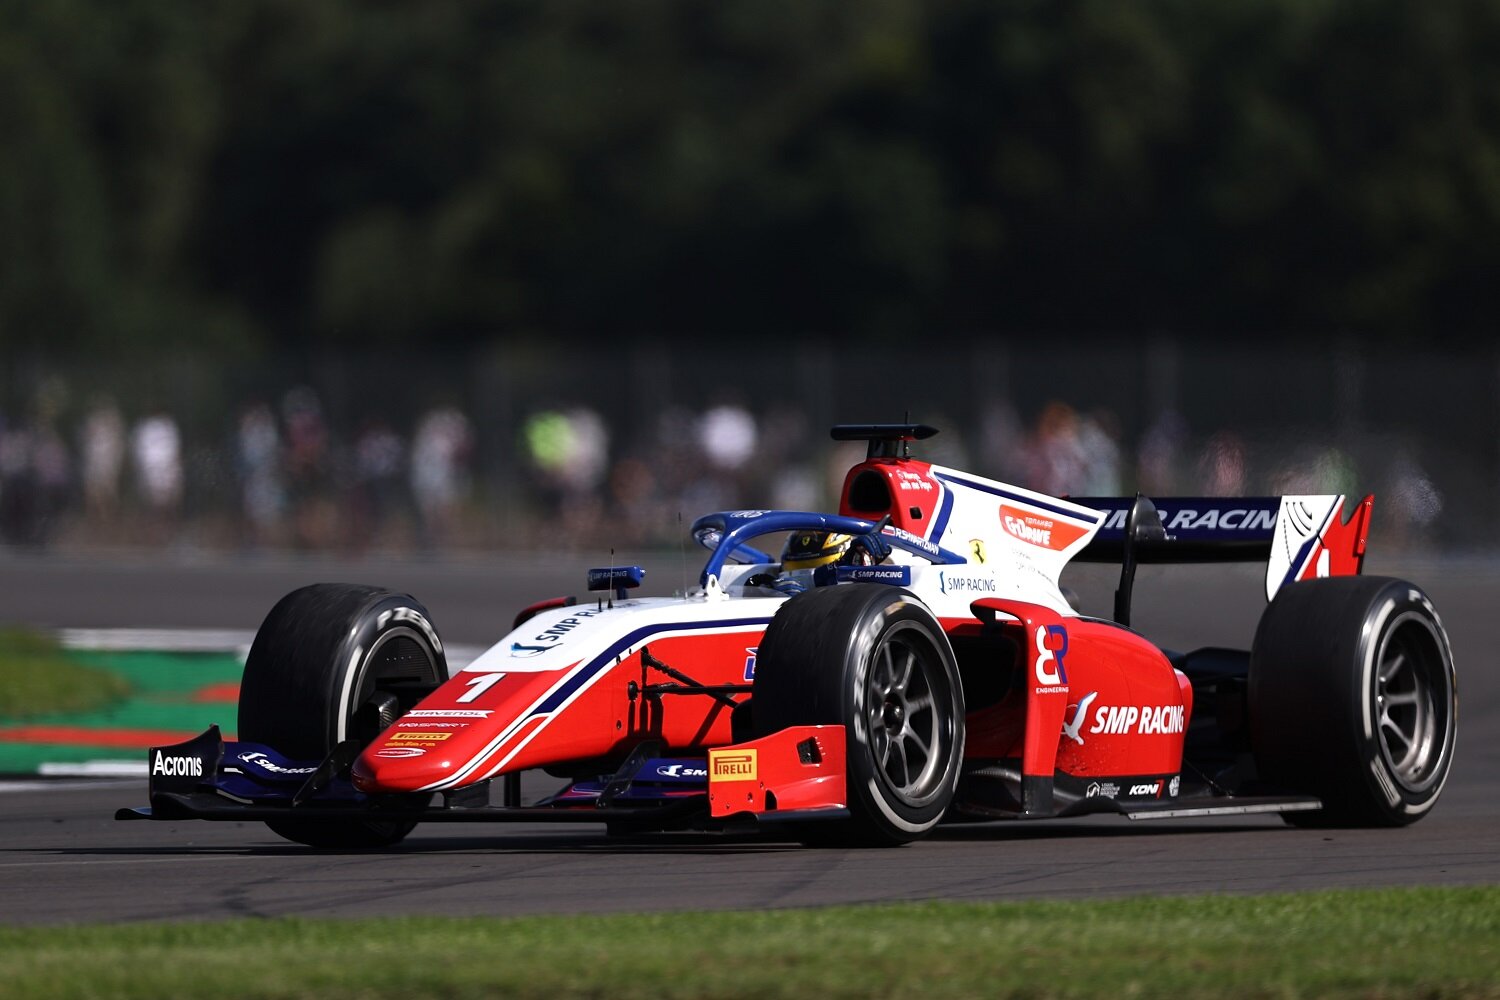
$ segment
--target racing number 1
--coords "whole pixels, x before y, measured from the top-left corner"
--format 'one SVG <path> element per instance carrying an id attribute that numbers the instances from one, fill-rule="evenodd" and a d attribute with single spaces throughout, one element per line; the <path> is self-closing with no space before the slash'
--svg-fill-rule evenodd
<path id="1" fill-rule="evenodd" d="M 478 676 L 465 683 L 471 689 L 457 699 L 458 703 L 471 703 L 477 700 L 482 694 L 501 680 L 506 675 L 502 673 L 490 673 Z"/>

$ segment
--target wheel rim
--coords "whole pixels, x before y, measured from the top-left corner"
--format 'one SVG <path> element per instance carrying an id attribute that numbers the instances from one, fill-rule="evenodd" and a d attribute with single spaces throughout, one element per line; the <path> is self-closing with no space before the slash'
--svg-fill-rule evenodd
<path id="1" fill-rule="evenodd" d="M 435 684 L 441 681 L 435 652 L 420 632 L 405 626 L 397 626 L 381 634 L 363 660 L 359 670 L 358 680 L 347 708 L 343 723 L 344 732 L 353 736 L 353 723 L 360 709 L 379 692 L 394 684 L 428 683 Z M 378 734 L 364 734 L 367 740 Z"/>
<path id="2" fill-rule="evenodd" d="M 918 629 L 908 626 L 886 634 L 873 652 L 867 678 L 865 703 L 873 762 L 882 782 L 894 796 L 910 805 L 920 805 L 940 792 L 946 779 L 953 738 L 950 685 L 941 655 Z"/>
<path id="3" fill-rule="evenodd" d="M 1380 752 L 1393 777 L 1408 791 L 1422 791 L 1440 777 L 1451 724 L 1452 684 L 1437 636 L 1422 618 L 1409 614 L 1393 624 L 1380 648 L 1375 679 L 1375 710 Z"/>

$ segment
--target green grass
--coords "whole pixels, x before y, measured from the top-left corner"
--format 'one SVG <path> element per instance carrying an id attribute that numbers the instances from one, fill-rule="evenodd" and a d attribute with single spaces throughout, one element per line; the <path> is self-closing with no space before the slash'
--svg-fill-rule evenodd
<path id="1" fill-rule="evenodd" d="M 1500 998 L 1500 888 L 1425 888 L 1249 897 L 1140 898 L 1100 902 L 936 903 L 781 911 L 510 919 L 405 917 L 364 921 L 277 919 L 212 923 L 0 929 L 1 989 L 7 997 L 75 997 L 354 998 L 583 997 L 636 998 L 921 997 L 1267 997 Z"/>
<path id="2" fill-rule="evenodd" d="M 0 721 L 13 721 L 56 713 L 94 711 L 118 702 L 130 693 L 129 684 L 116 674 L 82 665 L 64 653 L 51 637 L 19 628 L 2 628 L 0 632 Z"/>

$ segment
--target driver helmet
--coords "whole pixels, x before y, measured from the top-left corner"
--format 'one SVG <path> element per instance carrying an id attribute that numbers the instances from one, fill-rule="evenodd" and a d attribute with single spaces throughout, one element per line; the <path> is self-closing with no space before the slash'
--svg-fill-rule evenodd
<path id="1" fill-rule="evenodd" d="M 843 561 L 849 555 L 853 541 L 852 536 L 840 533 L 816 531 L 797 531 L 789 537 L 782 553 L 782 569 L 790 571 L 811 569 Z"/>

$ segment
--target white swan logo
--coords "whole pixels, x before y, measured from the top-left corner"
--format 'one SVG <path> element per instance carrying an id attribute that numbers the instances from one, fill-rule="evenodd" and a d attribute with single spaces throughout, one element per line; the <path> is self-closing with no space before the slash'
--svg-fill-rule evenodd
<path id="1" fill-rule="evenodd" d="M 1089 707 L 1097 695 L 1097 691 L 1088 694 L 1081 699 L 1076 707 L 1072 722 L 1063 724 L 1062 733 L 1080 745 L 1084 745 L 1084 739 L 1079 735 L 1081 726 L 1087 717 Z"/>

